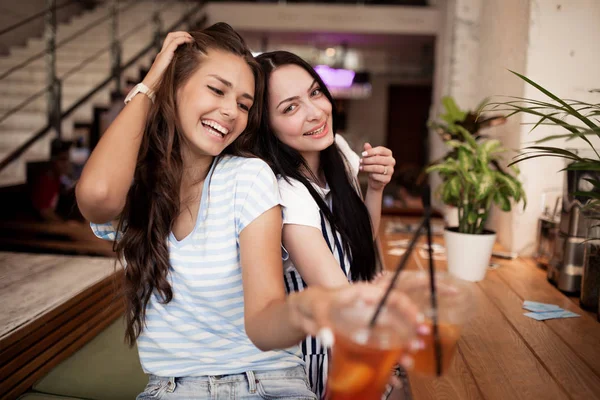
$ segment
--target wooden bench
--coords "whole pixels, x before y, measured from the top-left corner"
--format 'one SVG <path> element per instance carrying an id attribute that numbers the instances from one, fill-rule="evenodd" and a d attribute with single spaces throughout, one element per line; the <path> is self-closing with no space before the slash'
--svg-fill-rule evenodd
<path id="1" fill-rule="evenodd" d="M 124 270 L 115 264 L 115 258 L 109 258 L 0 252 L 0 344 L 0 399 L 12 399 L 18 397 L 61 362 L 77 351 L 122 314 L 124 309 L 122 299 L 117 297 Z"/>
<path id="2" fill-rule="evenodd" d="M 113 243 L 97 238 L 86 224 L 27 221 L 0 221 L 0 249 L 20 251 L 40 252 L 58 254 L 89 255 L 97 255 L 109 257 L 114 257 Z"/>

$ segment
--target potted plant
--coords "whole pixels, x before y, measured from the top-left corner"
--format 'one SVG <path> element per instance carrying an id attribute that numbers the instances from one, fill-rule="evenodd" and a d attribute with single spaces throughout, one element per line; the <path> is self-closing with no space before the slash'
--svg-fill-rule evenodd
<path id="1" fill-rule="evenodd" d="M 582 180 L 587 181 L 587 188 L 570 193 L 570 196 L 589 199 L 583 210 L 591 224 L 588 229 L 588 238 L 585 242 L 583 274 L 581 293 L 581 305 L 585 308 L 598 307 L 598 318 L 600 319 L 600 214 L 600 181 L 597 177 L 600 173 L 600 153 L 591 141 L 600 139 L 600 104 L 574 100 L 562 99 L 532 80 L 514 71 L 510 71 L 529 85 L 534 87 L 545 97 L 545 101 L 525 98 L 512 98 L 507 101 L 487 104 L 486 108 L 509 112 L 509 116 L 520 114 L 534 116 L 534 122 L 531 130 L 548 125 L 561 129 L 564 133 L 548 136 L 535 142 L 533 146 L 526 147 L 514 160 L 512 164 L 539 157 L 559 157 L 568 160 L 567 171 L 587 172 Z M 576 142 L 591 150 L 591 154 L 586 157 L 575 150 L 570 150 L 564 145 L 560 147 L 547 145 L 548 141 L 561 140 L 569 142 Z M 600 92 L 600 90 L 593 90 L 590 92 Z"/>
<path id="2" fill-rule="evenodd" d="M 475 140 L 487 137 L 479 132 L 485 128 L 505 124 L 506 118 L 502 116 L 494 116 L 490 117 L 473 110 L 463 110 L 459 108 L 455 100 L 450 96 L 446 96 L 441 99 L 446 113 L 439 115 L 439 121 L 429 121 L 428 126 L 436 132 L 443 141 L 455 140 L 465 142 L 461 131 L 463 128 L 472 135 Z M 447 204 L 443 214 L 447 226 L 458 226 L 458 209 Z M 452 149 L 441 159 L 456 157 L 457 149 Z M 487 100 L 484 100 L 475 110 L 479 110 L 485 105 Z M 433 164 L 441 162 L 440 159 Z"/>
<path id="3" fill-rule="evenodd" d="M 495 233 L 484 228 L 494 202 L 504 211 L 511 211 L 512 202 L 523 202 L 525 207 L 525 194 L 521 184 L 516 177 L 518 169 L 514 166 L 510 169 L 515 175 L 502 168 L 502 155 L 506 150 L 498 139 L 492 139 L 479 135 L 474 135 L 461 124 L 457 123 L 462 112 L 451 98 L 444 98 L 444 103 L 447 113 L 441 116 L 446 124 L 437 126 L 446 126 L 449 133 L 441 136 L 450 150 L 444 158 L 427 168 L 427 173 L 438 172 L 443 182 L 437 189 L 442 201 L 447 205 L 455 207 L 458 211 L 458 225 L 446 227 L 444 234 L 449 272 L 459 278 L 471 281 L 481 281 L 485 276 L 496 237 Z M 496 120 L 504 117 L 493 117 Z"/>

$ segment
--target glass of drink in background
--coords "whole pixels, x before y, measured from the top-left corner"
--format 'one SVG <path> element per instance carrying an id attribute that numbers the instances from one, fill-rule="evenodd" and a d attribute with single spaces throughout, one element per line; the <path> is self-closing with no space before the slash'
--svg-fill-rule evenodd
<path id="1" fill-rule="evenodd" d="M 416 327 L 401 315 L 391 311 L 384 306 L 373 328 L 369 327 L 370 321 L 375 312 L 377 304 L 366 304 L 360 301 L 356 301 L 352 303 L 335 307 L 331 320 L 331 327 L 335 338 L 328 376 L 326 400 L 380 400 L 392 373 L 393 368 L 403 353 L 408 347 L 411 339 L 415 337 Z"/>
<path id="2" fill-rule="evenodd" d="M 442 374 L 446 372 L 451 364 L 457 348 L 457 343 L 461 335 L 461 331 L 464 324 L 471 316 L 473 312 L 472 295 L 473 283 L 459 280 L 444 272 L 435 272 L 436 284 L 438 328 L 441 347 L 441 370 Z M 399 277 L 396 286 L 406 294 L 417 306 L 425 316 L 427 324 L 432 328 L 428 335 L 420 336 L 424 343 L 424 348 L 412 354 L 414 365 L 410 371 L 421 375 L 432 376 L 437 376 L 437 365 L 434 336 L 432 324 L 433 310 L 431 306 L 430 284 L 429 273 L 425 271 L 403 271 Z"/>

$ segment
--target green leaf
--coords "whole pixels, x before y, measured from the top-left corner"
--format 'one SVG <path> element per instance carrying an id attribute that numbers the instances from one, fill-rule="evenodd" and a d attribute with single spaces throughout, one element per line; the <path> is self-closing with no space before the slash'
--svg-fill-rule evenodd
<path id="1" fill-rule="evenodd" d="M 530 130 L 530 132 L 531 132 L 539 126 L 544 123 L 545 120 L 556 115 L 558 115 L 561 113 L 557 112 L 553 112 L 555 113 L 551 113 L 541 118 L 540 119 Z"/>
<path id="2" fill-rule="evenodd" d="M 489 161 L 489 157 L 491 153 L 501 148 L 501 141 L 494 139 L 488 140 L 484 142 L 478 147 L 477 154 L 481 163 L 487 165 Z"/>
<path id="3" fill-rule="evenodd" d="M 457 126 L 457 130 L 461 133 L 464 139 L 469 145 L 472 149 L 477 149 L 477 143 L 473 136 L 463 127 L 461 126 Z"/>
<path id="4" fill-rule="evenodd" d="M 477 114 L 479 119 L 479 117 L 483 112 L 483 111 L 489 103 L 489 98 L 484 98 L 477 106 L 475 109 L 475 114 Z"/>
<path id="5" fill-rule="evenodd" d="M 507 197 L 503 196 L 499 191 L 494 194 L 494 201 L 502 210 L 506 212 L 511 210 L 511 204 Z"/>
<path id="6" fill-rule="evenodd" d="M 487 173 L 480 174 L 478 178 L 478 183 L 475 187 L 475 197 L 478 202 L 486 198 L 492 190 L 494 188 L 495 180 L 494 174 L 489 172 L 485 172 Z"/>
<path id="7" fill-rule="evenodd" d="M 528 78 L 516 72 L 511 70 L 511 72 L 527 82 L 528 83 L 553 100 L 562 105 L 569 110 L 569 114 L 579 119 L 591 128 L 597 127 L 596 125 L 587 118 L 579 113 L 563 100 L 558 97 L 535 82 Z"/>
<path id="8" fill-rule="evenodd" d="M 455 163 L 451 163 L 448 162 L 444 163 L 431 166 L 426 169 L 426 172 L 429 173 L 437 171 L 441 174 L 451 174 L 455 173 L 458 169 L 458 167 Z"/>
<path id="9" fill-rule="evenodd" d="M 551 135 L 536 141 L 534 142 L 537 144 L 545 143 L 546 142 L 556 140 L 565 140 L 565 139 L 569 141 L 578 138 L 578 136 L 571 133 L 566 134 L 552 135 Z M 585 135 L 597 134 L 593 132 L 587 133 L 584 132 Z M 555 124 L 547 124 L 550 125 L 555 126 Z"/>
<path id="10" fill-rule="evenodd" d="M 442 98 L 442 103 L 446 111 L 447 111 L 447 115 L 453 119 L 453 121 L 463 121 L 466 116 L 466 112 L 462 111 L 457 105 L 454 99 L 450 96 L 446 96 Z"/>
<path id="11" fill-rule="evenodd" d="M 540 146 L 529 146 L 531 147 L 527 147 L 527 149 L 552 153 L 564 156 L 568 158 L 574 159 L 577 160 L 583 160 L 580 156 L 573 152 L 558 147 Z"/>
<path id="12" fill-rule="evenodd" d="M 463 175 L 465 181 L 470 184 L 473 185 L 478 185 L 477 174 L 474 170 L 472 170 L 467 172 Z"/>
<path id="13" fill-rule="evenodd" d="M 525 107 L 513 104 L 506 104 L 514 111 L 507 116 L 507 118 L 515 114 L 520 113 L 524 113 L 538 116 L 542 118 L 547 119 L 551 121 L 556 125 L 561 126 L 588 143 L 589 146 L 593 148 L 591 143 L 579 129 L 579 128 L 567 123 L 560 119 L 536 110 L 536 107 Z M 597 126 L 593 126 L 592 129 L 597 128 Z"/>
<path id="14" fill-rule="evenodd" d="M 458 150 L 458 163 L 460 170 L 464 172 L 462 173 L 466 173 L 469 171 L 470 167 L 473 163 L 472 162 L 472 158 L 469 153 L 468 151 L 461 147 L 459 147 Z"/>
<path id="15" fill-rule="evenodd" d="M 464 144 L 461 142 L 457 140 L 450 140 L 445 142 L 449 147 L 454 148 L 464 147 Z"/>
<path id="16" fill-rule="evenodd" d="M 555 154 L 539 153 L 525 153 L 527 154 L 522 154 L 515 157 L 514 160 L 507 166 L 511 167 L 518 163 L 531 159 L 533 159 L 541 157 L 551 157 L 564 158 L 568 158 L 563 156 Z"/>
<path id="17" fill-rule="evenodd" d="M 448 180 L 447 184 L 449 188 L 449 190 L 452 196 L 458 198 L 460 197 L 461 188 L 460 181 L 460 177 L 457 175 Z"/>
<path id="18" fill-rule="evenodd" d="M 596 161 L 588 162 L 575 162 L 568 165 L 564 170 L 581 170 L 600 171 L 600 160 Z"/>
<path id="19" fill-rule="evenodd" d="M 495 177 L 497 182 L 505 187 L 510 195 L 512 197 L 516 199 L 520 196 L 520 190 L 518 182 L 508 175 L 499 172 L 495 172 Z"/>
<path id="20" fill-rule="evenodd" d="M 474 211 L 470 211 L 468 214 L 467 218 L 467 222 L 470 224 L 475 224 L 477 221 L 479 217 L 477 213 Z"/>
<path id="21" fill-rule="evenodd" d="M 599 180 L 595 178 L 584 178 L 584 180 L 590 183 L 595 187 L 593 188 L 600 188 L 600 180 Z"/>
<path id="22" fill-rule="evenodd" d="M 457 185 L 458 180 L 458 176 L 455 176 L 449 180 L 445 182 L 441 185 L 441 192 L 442 200 L 445 204 L 457 206 L 460 200 L 460 187 L 461 186 Z"/>

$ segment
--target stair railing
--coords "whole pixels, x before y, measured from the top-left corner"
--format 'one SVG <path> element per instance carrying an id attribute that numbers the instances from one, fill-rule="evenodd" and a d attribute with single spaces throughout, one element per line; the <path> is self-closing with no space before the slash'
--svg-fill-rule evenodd
<path id="1" fill-rule="evenodd" d="M 56 0 L 47 0 L 46 9 L 0 31 L 1 36 L 37 19 L 44 18 L 45 27 L 44 31 L 45 49 L 22 62 L 0 73 L 0 82 L 16 72 L 22 70 L 28 65 L 44 57 L 46 62 L 46 85 L 38 91 L 0 116 L 1 123 L 40 97 L 47 95 L 47 124 L 37 131 L 25 142 L 19 146 L 0 162 L 0 171 L 19 158 L 25 151 L 49 132 L 53 130 L 60 139 L 62 131 L 62 121 L 69 116 L 93 96 L 113 81 L 115 91 L 121 92 L 122 73 L 152 51 L 159 51 L 162 39 L 166 32 L 172 31 L 185 25 L 184 29 L 191 30 L 202 26 L 206 20 L 206 15 L 198 15 L 205 3 L 201 0 L 194 1 L 190 10 L 185 10 L 180 18 L 165 30 L 162 29 L 162 13 L 175 1 L 155 0 L 110 0 L 110 8 L 108 13 L 90 23 L 56 44 L 57 18 L 57 11 L 78 2 L 75 0 L 67 0 L 59 5 Z M 58 77 L 56 66 L 56 53 L 58 49 L 73 41 L 92 28 L 110 19 L 110 44 L 83 60 L 77 65 Z M 110 53 L 111 65 L 110 74 L 92 89 L 65 110 L 62 109 L 62 89 L 64 80 L 80 71 L 106 53 Z M 118 18 L 123 12 L 141 2 L 155 7 L 152 17 L 120 34 L 118 23 Z M 122 58 L 122 44 L 130 35 L 148 24 L 153 25 L 153 35 L 151 40 L 136 54 L 130 59 L 123 63 Z"/>

